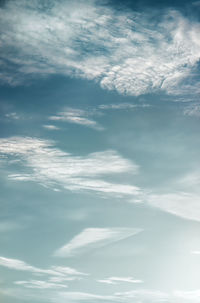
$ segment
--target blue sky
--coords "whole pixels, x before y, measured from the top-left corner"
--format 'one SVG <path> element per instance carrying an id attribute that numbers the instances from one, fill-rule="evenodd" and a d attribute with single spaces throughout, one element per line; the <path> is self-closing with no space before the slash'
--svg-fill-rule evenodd
<path id="1" fill-rule="evenodd" d="M 173 303 L 200 303 L 200 242 L 199 238 L 200 220 L 200 164 L 199 159 L 200 139 L 199 69 L 200 47 L 200 1 L 109 1 L 79 0 L 69 1 L 9 0 L 0 2 L 1 55 L 0 87 L 1 91 L 0 104 L 1 115 L 0 120 L 0 189 L 0 297 L 3 302 L 97 303 L 101 302 L 140 303 L 168 302 Z"/>

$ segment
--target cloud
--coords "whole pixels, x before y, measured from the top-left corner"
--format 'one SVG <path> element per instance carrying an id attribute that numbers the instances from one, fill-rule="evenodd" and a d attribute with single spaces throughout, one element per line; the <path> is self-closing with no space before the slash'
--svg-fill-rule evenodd
<path id="1" fill-rule="evenodd" d="M 47 187 L 57 187 L 75 191 L 84 190 L 95 191 L 100 193 L 111 194 L 116 196 L 139 195 L 140 193 L 140 188 L 132 185 L 112 183 L 102 179 L 107 175 L 126 173 L 137 173 L 138 169 L 137 165 L 119 155 L 117 152 L 110 150 L 92 153 L 86 156 L 74 156 L 59 149 L 54 147 L 54 143 L 51 141 L 27 137 L 13 137 L 5 139 L 0 139 L 0 153 L 4 156 L 3 160 L 10 164 L 11 164 L 10 160 L 19 159 L 22 166 L 29 170 L 25 173 L 12 174 L 8 176 L 11 180 L 26 181 L 34 181 Z"/>
<path id="2" fill-rule="evenodd" d="M 189 220 L 200 221 L 200 199 L 198 194 L 189 193 L 181 192 L 174 192 L 176 193 L 159 194 L 149 195 L 149 197 L 147 197 L 147 201 L 151 206 L 160 208 L 162 210 L 183 218 Z"/>
<path id="3" fill-rule="evenodd" d="M 180 299 L 185 301 L 185 300 L 192 302 L 190 301 L 195 302 L 199 302 L 200 298 L 200 290 L 195 290 L 191 291 L 175 291 L 174 294 L 177 298 L 181 298 Z"/>
<path id="4" fill-rule="evenodd" d="M 5 114 L 5 117 L 10 119 L 13 120 L 19 120 L 21 118 L 17 113 L 13 112 Z"/>
<path id="5" fill-rule="evenodd" d="M 51 266 L 51 268 L 49 269 L 43 269 L 32 266 L 20 260 L 2 257 L 0 257 L 0 266 L 7 267 L 7 268 L 21 271 L 25 271 L 38 275 L 46 275 L 55 277 L 63 278 L 71 278 L 75 279 L 78 278 L 78 279 L 83 276 L 87 276 L 87 274 L 80 272 L 75 269 L 67 267 L 55 266 Z"/>
<path id="6" fill-rule="evenodd" d="M 0 265 L 8 268 L 17 270 L 33 272 L 34 273 L 46 273 L 46 271 L 32 266 L 27 264 L 24 262 L 16 259 L 12 259 L 3 257 L 0 257 Z"/>
<path id="7" fill-rule="evenodd" d="M 47 302 L 60 303 L 64 303 L 68 302 L 69 303 L 92 302 L 92 303 L 97 302 L 101 302 L 105 303 L 109 302 L 122 302 L 116 298 L 112 296 L 107 295 L 107 296 L 77 291 L 63 291 L 56 289 L 39 289 L 35 290 L 23 288 L 24 289 L 17 287 L 13 288 L 8 288 L 0 289 L 0 294 L 11 297 L 30 301 L 30 299 L 36 301 L 43 302 Z M 25 282 L 27 281 L 23 281 L 21 282 Z M 20 284 L 17 285 L 20 286 Z"/>
<path id="8" fill-rule="evenodd" d="M 45 289 L 55 289 L 53 288 L 57 289 L 62 288 L 66 288 L 69 286 L 62 284 L 54 283 L 38 280 L 32 280 L 28 281 L 19 281 L 13 282 L 17 285 L 22 285 L 27 288 Z"/>
<path id="9" fill-rule="evenodd" d="M 184 115 L 198 117 L 200 117 L 200 105 L 198 104 L 192 104 L 188 106 L 187 106 L 184 111 Z"/>
<path id="10" fill-rule="evenodd" d="M 96 280 L 101 283 L 112 284 L 117 284 L 121 282 L 136 283 L 143 283 L 143 281 L 142 280 L 134 279 L 131 277 L 111 277 L 106 279 L 100 280 Z"/>
<path id="11" fill-rule="evenodd" d="M 92 0 L 84 1 L 59 1 L 55 3 L 49 3 L 48 8 L 38 0 L 28 4 L 22 0 L 16 1 L 7 1 L 0 11 L 1 45 L 1 71 L 0 78 L 4 82 L 16 85 L 34 77 L 58 74 L 95 80 L 104 88 L 110 90 L 116 90 L 120 93 L 138 96 L 142 94 L 159 91 L 176 94 L 196 94 L 199 90 L 199 81 L 192 76 L 200 57 L 200 41 L 199 34 L 200 26 L 198 22 L 188 20 L 176 11 L 166 11 L 162 13 L 158 11 L 140 13 L 131 11 L 120 11 Z"/>
<path id="12" fill-rule="evenodd" d="M 117 298 L 121 298 L 122 300 L 122 302 L 133 302 L 134 299 L 137 302 L 145 303 L 150 302 L 148 303 L 155 302 L 171 302 L 170 300 L 170 296 L 166 293 L 156 290 L 151 290 L 142 289 L 138 290 L 134 290 L 125 292 L 119 292 L 115 293 L 115 297 Z"/>
<path id="13" fill-rule="evenodd" d="M 103 104 L 99 105 L 99 109 L 104 110 L 123 110 L 130 109 L 141 108 L 150 107 L 150 105 L 148 104 L 140 104 L 124 103 L 114 103 L 112 104 Z"/>
<path id="14" fill-rule="evenodd" d="M 43 125 L 43 128 L 50 130 L 59 130 L 60 128 L 54 125 Z"/>
<path id="15" fill-rule="evenodd" d="M 31 300 L 41 302 L 46 302 L 61 303 L 70 303 L 91 302 L 95 303 L 98 302 L 111 303 L 109 302 L 131 303 L 135 302 L 146 303 L 159 302 L 182 303 L 189 303 L 187 302 L 195 303 L 199 302 L 200 290 L 187 291 L 177 290 L 170 293 L 163 292 L 158 290 L 148 289 L 143 289 L 135 290 L 124 292 L 118 292 L 114 294 L 110 295 L 102 295 L 91 293 L 76 291 L 66 291 L 60 287 L 60 289 L 53 286 L 52 289 L 47 287 L 46 289 L 41 287 L 35 287 L 38 288 L 33 290 L 19 287 L 24 284 L 22 283 L 28 281 L 17 281 L 17 287 L 13 288 L 8 288 L 0 289 L 0 294 L 11 297 L 30 301 Z"/>
<path id="16" fill-rule="evenodd" d="M 75 124 L 77 124 L 85 126 L 92 128 L 96 130 L 103 130 L 104 128 L 97 123 L 97 122 L 93 120 L 88 118 L 89 114 L 90 115 L 92 114 L 88 112 L 87 111 L 78 109 L 70 108 L 66 108 L 64 111 L 60 112 L 56 115 L 54 116 L 50 116 L 49 119 L 55 121 L 60 121 L 67 122 Z"/>
<path id="17" fill-rule="evenodd" d="M 125 228 L 86 228 L 88 229 L 84 229 L 81 233 L 76 236 L 68 243 L 62 247 L 58 249 L 55 253 L 55 256 L 64 257 L 73 256 L 78 254 L 87 252 L 95 248 L 99 248 L 108 245 L 108 244 L 122 240 L 134 235 L 142 231 L 141 229 Z"/>

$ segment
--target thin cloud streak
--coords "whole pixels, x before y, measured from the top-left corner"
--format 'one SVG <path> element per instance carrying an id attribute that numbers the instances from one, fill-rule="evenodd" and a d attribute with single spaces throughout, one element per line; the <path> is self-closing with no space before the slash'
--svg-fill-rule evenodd
<path id="1" fill-rule="evenodd" d="M 134 283 L 143 283 L 143 281 L 138 279 L 135 279 L 131 277 L 111 277 L 106 279 L 100 280 L 96 280 L 101 283 L 112 284 L 117 284 L 121 282 Z"/>
<path id="2" fill-rule="evenodd" d="M 57 250 L 54 254 L 55 256 L 62 257 L 68 257 L 73 256 L 87 252 L 93 249 L 97 249 L 98 248 L 103 247 L 111 243 L 116 242 L 122 240 L 137 234 L 142 231 L 141 229 L 125 228 L 86 228 L 88 229 L 84 229 L 81 233 L 76 236 L 68 243 L 62 247 Z"/>
<path id="3" fill-rule="evenodd" d="M 67 288 L 68 286 L 64 284 L 54 283 L 49 282 L 45 281 L 37 280 L 31 280 L 29 281 L 15 281 L 14 284 L 19 285 L 21 285 L 27 288 L 40 289 L 51 289 Z"/>
<path id="4" fill-rule="evenodd" d="M 200 199 L 198 194 L 192 193 L 178 192 L 174 192 L 176 193 L 156 194 L 147 196 L 147 201 L 151 206 L 159 208 L 164 211 L 188 220 L 200 221 Z"/>
<path id="5" fill-rule="evenodd" d="M 43 269 L 32 266 L 28 264 L 23 261 L 15 259 L 7 258 L 1 256 L 0 259 L 0 266 L 2 266 L 10 269 L 22 271 L 26 271 L 36 275 L 40 274 L 41 275 L 45 275 L 62 278 L 73 277 L 74 279 L 79 278 L 83 276 L 87 276 L 88 274 L 80 272 L 73 268 L 68 267 L 54 266 L 53 266 L 49 269 Z"/>
<path id="6" fill-rule="evenodd" d="M 84 110 L 77 109 L 73 108 L 66 108 L 66 109 L 56 115 L 52 116 L 49 117 L 49 120 L 56 121 L 68 122 L 69 123 L 76 124 L 84 126 L 95 129 L 100 131 L 105 129 L 97 123 L 97 122 L 87 117 L 92 114 Z"/>

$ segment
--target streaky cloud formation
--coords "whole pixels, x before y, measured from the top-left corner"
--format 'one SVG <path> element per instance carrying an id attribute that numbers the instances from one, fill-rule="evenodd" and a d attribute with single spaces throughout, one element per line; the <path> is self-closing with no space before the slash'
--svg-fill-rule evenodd
<path id="1" fill-rule="evenodd" d="M 2 257 L 0 257 L 0 266 L 7 267 L 7 268 L 21 271 L 25 271 L 38 275 L 38 274 L 42 275 L 46 275 L 56 277 L 64 278 L 71 277 L 76 279 L 76 277 L 86 276 L 87 274 L 78 271 L 73 268 L 68 267 L 54 266 L 53 266 L 49 269 L 43 269 L 32 266 L 20 260 Z"/>
<path id="2" fill-rule="evenodd" d="M 185 107 L 187 108 L 184 109 L 184 115 L 187 115 L 193 117 L 193 116 L 196 117 L 200 117 L 200 105 L 197 103 L 193 104 L 190 105 Z"/>
<path id="3" fill-rule="evenodd" d="M 3 160 L 11 164 L 10 157 L 20 160 L 21 165 L 26 167 L 28 169 L 27 173 L 10 174 L 9 177 L 11 180 L 26 181 L 34 181 L 47 187 L 67 189 L 73 191 L 86 190 L 119 196 L 137 195 L 140 194 L 140 188 L 136 186 L 124 184 L 115 184 L 102 179 L 105 175 L 125 173 L 137 173 L 139 166 L 124 158 L 115 151 L 110 150 L 92 153 L 87 156 L 74 156 L 59 149 L 54 147 L 54 142 L 30 137 L 12 137 L 5 139 L 0 139 L 0 153 L 5 156 Z"/>
<path id="4" fill-rule="evenodd" d="M 150 195 L 147 198 L 148 203 L 153 206 L 159 208 L 164 211 L 168 212 L 172 214 L 189 220 L 200 221 L 200 200 L 199 195 L 195 193 L 179 192 L 174 192 L 176 193 L 171 193 Z"/>
<path id="5" fill-rule="evenodd" d="M 92 293 L 77 291 L 70 291 L 60 290 L 63 288 L 62 285 L 57 287 L 54 285 L 50 288 L 46 282 L 46 288 L 44 281 L 32 280 L 33 287 L 28 287 L 23 289 L 15 288 L 4 289 L 0 289 L 0 294 L 4 294 L 4 295 L 30 301 L 33 300 L 39 302 L 46 302 L 47 298 L 50 302 L 57 303 L 65 303 L 66 301 L 70 303 L 89 302 L 96 302 L 94 303 L 102 302 L 107 303 L 111 302 L 130 303 L 134 302 L 149 303 L 155 302 L 178 303 L 182 302 L 187 303 L 189 302 L 194 303 L 199 303 L 200 294 L 200 290 L 186 291 L 176 290 L 170 293 L 164 292 L 158 290 L 150 289 L 145 289 L 133 290 L 125 292 L 119 292 L 109 295 L 101 295 Z M 26 281 L 16 281 L 14 285 L 27 285 Z M 38 292 L 32 290 L 30 288 L 36 288 Z"/>
<path id="6" fill-rule="evenodd" d="M 57 289 L 62 288 L 67 288 L 68 286 L 64 284 L 54 283 L 38 280 L 32 280 L 28 281 L 17 281 L 13 284 L 20 285 L 21 285 L 27 288 L 40 289 L 50 289 L 59 288 Z"/>
<path id="7" fill-rule="evenodd" d="M 52 125 L 46 124 L 48 125 L 43 125 L 43 128 L 50 130 L 58 130 L 61 128 L 56 127 L 58 126 Z"/>
<path id="8" fill-rule="evenodd" d="M 107 104 L 103 104 L 99 105 L 99 109 L 104 110 L 124 110 L 130 109 L 143 108 L 152 106 L 149 104 L 139 104 L 127 103 L 123 102 L 125 103 L 119 103 Z"/>
<path id="9" fill-rule="evenodd" d="M 65 108 L 61 113 L 60 111 L 57 115 L 51 116 L 49 118 L 50 120 L 57 121 L 69 122 L 70 123 L 77 124 L 89 127 L 99 131 L 105 129 L 100 125 L 95 121 L 87 117 L 91 114 L 90 113 L 84 110 L 73 108 Z"/>
<path id="10" fill-rule="evenodd" d="M 143 281 L 138 279 L 135 279 L 131 277 L 111 277 L 106 279 L 100 280 L 96 280 L 101 283 L 112 284 L 117 284 L 121 282 L 136 283 L 143 283 Z"/>
<path id="11" fill-rule="evenodd" d="M 88 252 L 93 249 L 103 247 L 111 243 L 119 241 L 125 239 L 134 235 L 137 234 L 142 231 L 142 229 L 126 228 L 86 228 L 88 229 L 84 229 L 81 233 L 76 236 L 68 243 L 62 247 L 57 250 L 54 255 L 60 257 L 68 257 L 73 256 L 87 252 Z"/>
<path id="12" fill-rule="evenodd" d="M 115 297 L 117 298 L 121 298 L 122 302 L 133 302 L 133 300 L 138 300 L 138 302 L 146 303 L 157 302 L 170 302 L 170 295 L 167 294 L 167 293 L 155 290 L 151 290 L 141 289 L 139 290 L 135 290 L 124 292 L 119 292 L 115 293 Z"/>
<path id="13" fill-rule="evenodd" d="M 8 1 L 0 10 L 0 18 L 2 54 L 1 61 L 2 71 L 0 75 L 2 81 L 14 85 L 37 76 L 45 76 L 55 74 L 61 74 L 98 81 L 103 88 L 110 90 L 117 90 L 120 94 L 139 95 L 159 91 L 163 91 L 169 94 L 196 94 L 199 90 L 199 82 L 192 76 L 200 57 L 200 41 L 199 36 L 200 26 L 198 22 L 189 20 L 176 10 L 169 10 L 161 14 L 156 9 L 152 12 L 147 11 L 142 13 L 130 11 L 119 11 L 112 7 L 92 0 L 85 2 L 80 0 L 72 1 L 64 1 L 52 2 L 48 9 L 38 0 L 28 4 L 22 0 L 17 1 Z M 185 78 L 190 79 L 189 83 L 185 83 Z"/>

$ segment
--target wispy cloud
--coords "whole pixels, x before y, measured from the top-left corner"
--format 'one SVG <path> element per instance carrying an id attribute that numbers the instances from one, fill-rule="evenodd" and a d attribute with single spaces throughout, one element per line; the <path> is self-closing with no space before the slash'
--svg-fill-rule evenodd
<path id="1" fill-rule="evenodd" d="M 155 302 L 171 302 L 170 299 L 171 299 L 169 295 L 166 293 L 156 290 L 151 290 L 141 289 L 139 290 L 135 290 L 124 292 L 119 292 L 115 293 L 115 297 L 117 298 L 117 297 L 122 299 L 122 302 L 133 302 L 133 300 L 138 300 L 138 302 L 146 303 Z"/>
<path id="2" fill-rule="evenodd" d="M 64 257 L 73 256 L 78 254 L 87 252 L 95 248 L 99 248 L 107 245 L 111 243 L 116 242 L 134 235 L 137 234 L 142 231 L 141 229 L 127 228 L 86 228 L 88 229 L 84 229 L 81 233 L 76 236 L 68 243 L 62 247 L 58 249 L 55 253 L 55 256 Z"/>
<path id="3" fill-rule="evenodd" d="M 83 292 L 77 291 L 68 291 L 62 290 L 62 285 L 59 290 L 54 287 L 51 289 L 47 287 L 37 287 L 37 292 L 35 288 L 34 291 L 30 288 L 28 289 L 20 287 L 24 281 L 18 281 L 17 284 L 18 287 L 0 289 L 0 293 L 6 296 L 30 301 L 31 300 L 41 302 L 45 302 L 49 299 L 49 302 L 58 303 L 64 303 L 95 302 L 95 303 L 99 302 L 108 303 L 112 302 L 129 303 L 136 302 L 147 303 L 158 302 L 189 303 L 187 302 L 195 303 L 199 302 L 200 295 L 200 291 L 198 290 L 187 291 L 177 290 L 170 292 L 165 292 L 157 290 L 151 289 L 141 289 L 124 292 L 118 292 L 114 294 L 110 295 L 103 295 L 92 293 Z M 36 282 L 41 282 L 37 281 L 34 283 L 37 284 Z"/>
<path id="4" fill-rule="evenodd" d="M 148 104 L 141 104 L 125 103 L 114 103 L 112 104 L 103 104 L 99 105 L 99 109 L 104 110 L 123 110 L 130 109 L 143 108 L 150 107 L 150 105 Z"/>
<path id="5" fill-rule="evenodd" d="M 56 115 L 52 116 L 49 117 L 50 120 L 57 121 L 69 122 L 70 123 L 77 124 L 85 126 L 98 130 L 103 130 L 104 128 L 97 123 L 97 122 L 93 120 L 88 118 L 89 114 L 90 115 L 92 114 L 84 110 L 72 108 L 66 108 L 66 109 Z"/>
<path id="6" fill-rule="evenodd" d="M 112 284 L 117 284 L 121 282 L 136 283 L 143 283 L 143 281 L 138 279 L 134 279 L 133 277 L 109 277 L 111 278 L 107 278 L 102 280 L 96 280 L 101 283 Z"/>
<path id="7" fill-rule="evenodd" d="M 46 125 L 43 125 L 43 128 L 50 130 L 59 130 L 60 128 L 54 125 L 48 125 L 50 124 Z"/>
<path id="8" fill-rule="evenodd" d="M 50 279 L 54 277 L 57 277 L 65 279 L 66 278 L 80 279 L 83 276 L 87 276 L 87 274 L 85 273 L 80 272 L 73 268 L 67 267 L 55 266 L 51 266 L 51 268 L 49 269 L 43 269 L 32 266 L 28 264 L 23 261 L 16 259 L 7 258 L 3 257 L 0 257 L 0 266 L 6 267 L 10 269 L 29 272 L 33 274 L 40 275 L 45 275 L 50 276 Z"/>
<path id="9" fill-rule="evenodd" d="M 54 283 L 45 281 L 37 280 L 31 280 L 29 281 L 19 281 L 13 282 L 17 285 L 22 285 L 27 288 L 44 289 L 50 289 L 54 288 L 56 289 L 63 288 L 67 288 L 68 286 L 64 284 Z"/>
<path id="10" fill-rule="evenodd" d="M 200 117 L 200 106 L 197 102 L 196 104 L 192 104 L 188 106 L 184 109 L 184 115 L 191 116 Z"/>
<path id="11" fill-rule="evenodd" d="M 9 113 L 5 114 L 5 117 L 12 120 L 19 120 L 21 118 L 20 115 L 19 115 L 16 113 L 14 112 Z"/>
<path id="12" fill-rule="evenodd" d="M 198 194 L 192 193 L 178 192 L 174 192 L 176 193 L 170 193 L 153 195 L 149 195 L 147 198 L 148 203 L 152 206 L 160 208 L 162 210 L 183 218 L 186 219 L 191 220 L 200 221 L 200 199 Z"/>
<path id="13" fill-rule="evenodd" d="M 103 88 L 116 90 L 120 93 L 134 95 L 138 95 L 160 90 L 175 94 L 180 93 L 196 93 L 199 89 L 198 81 L 191 76 L 200 57 L 199 23 L 189 20 L 176 11 L 169 11 L 162 14 L 158 10 L 153 12 L 153 19 L 150 12 L 139 13 L 131 11 L 127 12 L 116 10 L 110 6 L 100 4 L 95 1 L 90 0 L 86 2 L 82 1 L 60 1 L 51 5 L 48 9 L 38 0 L 26 5 L 23 0 L 7 1 L 0 13 L 0 27 L 2 32 L 1 41 L 2 48 L 1 53 L 1 80 L 15 85 L 28 78 L 30 79 L 35 75 L 61 74 L 92 79 L 99 82 Z M 190 77 L 189 84 L 183 81 Z M 181 90 L 178 88 L 182 82 Z"/>
<path id="14" fill-rule="evenodd" d="M 18 137 L 11 137 L 13 138 L 1 139 L 0 142 L 0 153 L 4 155 L 4 161 L 8 161 L 10 164 L 10 158 L 19 159 L 23 168 L 24 166 L 29 170 L 25 173 L 12 174 L 8 177 L 13 180 L 24 181 L 35 181 L 45 186 L 54 188 L 58 187 L 74 191 L 83 190 L 95 191 L 97 192 L 119 196 L 126 195 L 140 195 L 140 188 L 136 186 L 124 184 L 118 184 L 109 182 L 103 179 L 108 175 L 126 173 L 137 173 L 138 169 L 137 165 L 121 156 L 117 152 L 110 150 L 100 152 L 92 153 L 86 156 L 74 156 L 59 149 L 54 147 L 54 143 L 49 141 L 34 138 Z"/>
<path id="15" fill-rule="evenodd" d="M 26 300 L 30 301 L 30 299 L 36 301 L 43 302 L 47 302 L 45 301 L 49 300 L 49 302 L 58 303 L 64 303 L 68 302 L 68 303 L 91 302 L 101 302 L 106 303 L 115 302 L 121 302 L 121 300 L 111 295 L 112 296 L 106 295 L 100 295 L 91 293 L 76 291 L 67 291 L 55 289 L 51 290 L 51 289 L 39 289 L 33 291 L 32 289 L 20 288 L 19 289 L 20 285 L 18 283 L 18 287 L 12 288 L 8 288 L 0 289 L 0 294 L 1 294 L 15 298 Z"/>
<path id="16" fill-rule="evenodd" d="M 192 302 L 198 303 L 200 299 L 200 290 L 198 289 L 199 290 L 185 291 L 174 291 L 174 296 L 178 298 L 179 298 L 185 302 L 189 302 L 187 301 L 194 303 Z"/>

